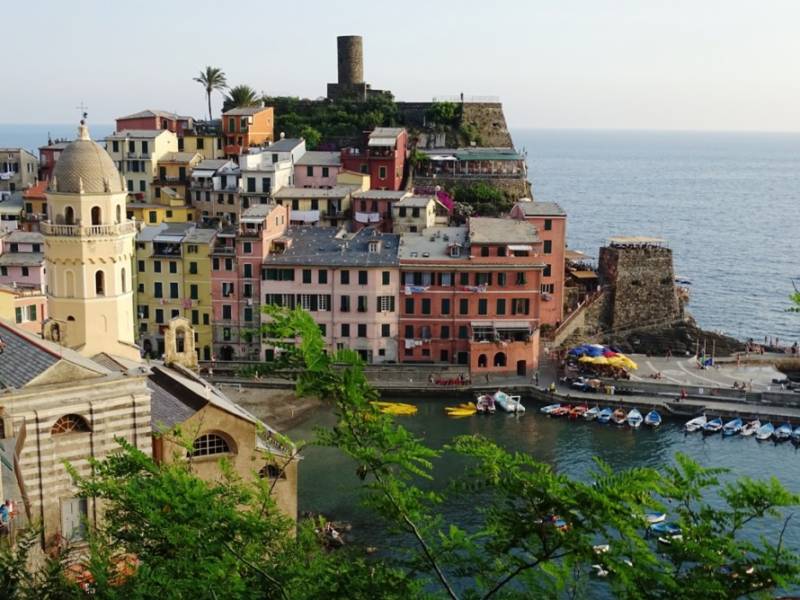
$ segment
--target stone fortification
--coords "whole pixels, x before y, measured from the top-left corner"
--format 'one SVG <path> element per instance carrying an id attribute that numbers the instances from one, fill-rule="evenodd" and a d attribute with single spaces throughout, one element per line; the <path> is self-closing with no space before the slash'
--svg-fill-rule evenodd
<path id="1" fill-rule="evenodd" d="M 461 123 L 470 124 L 474 127 L 480 142 L 477 146 L 510 148 L 514 145 L 504 115 L 502 103 L 498 102 L 463 102 L 462 107 Z M 415 132 L 425 132 L 429 125 L 426 121 L 426 113 L 432 106 L 433 102 L 397 102 L 400 123 Z M 457 127 L 453 126 L 450 131 L 445 131 L 445 146 L 456 147 L 464 144 Z M 426 135 L 426 139 L 434 140 L 434 136 Z"/>
<path id="2" fill-rule="evenodd" d="M 600 249 L 599 260 L 599 275 L 607 295 L 601 320 L 605 330 L 620 331 L 658 324 L 668 324 L 680 320 L 682 315 L 675 289 L 672 252 L 661 240 L 646 238 L 614 238 L 608 245 Z"/>

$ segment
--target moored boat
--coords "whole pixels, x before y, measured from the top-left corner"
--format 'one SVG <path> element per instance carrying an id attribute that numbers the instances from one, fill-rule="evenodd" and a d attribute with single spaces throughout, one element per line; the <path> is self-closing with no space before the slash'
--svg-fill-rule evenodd
<path id="1" fill-rule="evenodd" d="M 561 404 L 550 404 L 540 408 L 540 412 L 544 414 L 550 414 L 555 410 L 561 407 Z"/>
<path id="2" fill-rule="evenodd" d="M 629 426 L 635 429 L 639 428 L 643 422 L 643 418 L 641 413 L 638 409 L 634 408 L 628 412 L 626 417 L 626 421 Z"/>
<path id="3" fill-rule="evenodd" d="M 492 414 L 496 411 L 494 399 L 491 395 L 483 394 L 478 397 L 476 404 L 477 412 L 481 414 Z"/>
<path id="4" fill-rule="evenodd" d="M 506 412 L 524 412 L 525 408 L 521 403 L 521 396 L 510 396 L 499 389 L 493 396 L 496 405 L 497 405 Z"/>
<path id="5" fill-rule="evenodd" d="M 604 424 L 609 422 L 612 416 L 613 411 L 610 407 L 606 407 L 599 411 L 597 418 L 597 421 Z"/>
<path id="6" fill-rule="evenodd" d="M 666 513 L 657 512 L 653 511 L 645 511 L 645 518 L 648 524 L 652 525 L 666 521 Z"/>
<path id="7" fill-rule="evenodd" d="M 756 433 L 756 439 L 759 441 L 765 441 L 770 439 L 775 431 L 775 427 L 769 421 L 759 427 Z"/>
<path id="8" fill-rule="evenodd" d="M 612 414 L 612 420 L 615 424 L 620 426 L 626 424 L 627 414 L 622 408 L 617 408 Z"/>
<path id="9" fill-rule="evenodd" d="M 777 428 L 775 430 L 773 434 L 775 441 L 782 442 L 787 440 L 791 437 L 792 433 L 792 428 L 791 424 L 787 423 L 783 423 Z"/>
<path id="10" fill-rule="evenodd" d="M 416 405 L 405 403 L 395 402 L 373 401 L 371 404 L 377 408 L 383 413 L 395 415 L 412 415 L 417 413 L 418 409 Z"/>
<path id="11" fill-rule="evenodd" d="M 707 421 L 702 428 L 704 435 L 710 435 L 718 433 L 722 430 L 723 426 L 723 422 L 720 416 Z"/>
<path id="12" fill-rule="evenodd" d="M 649 530 L 656 535 L 672 537 L 681 534 L 681 528 L 677 523 L 663 521 L 650 525 Z"/>
<path id="13" fill-rule="evenodd" d="M 577 405 L 572 408 L 568 415 L 568 418 L 573 419 L 577 419 L 583 416 L 588 409 L 588 405 L 585 404 L 581 405 Z"/>
<path id="14" fill-rule="evenodd" d="M 597 418 L 600 412 L 600 407 L 596 405 L 590 408 L 582 414 L 585 420 L 593 420 Z"/>
<path id="15" fill-rule="evenodd" d="M 754 435 L 760 428 L 761 424 L 760 420 L 756 419 L 748 422 L 744 424 L 740 432 L 740 435 L 747 437 Z"/>
<path id="16" fill-rule="evenodd" d="M 723 436 L 732 436 L 737 434 L 741 432 L 743 423 L 741 418 L 737 417 L 727 422 L 723 427 L 722 432 Z"/>
<path id="17" fill-rule="evenodd" d="M 690 433 L 695 432 L 701 429 L 707 422 L 707 418 L 705 414 L 703 414 L 688 421 L 684 426 L 685 431 Z"/>
<path id="18" fill-rule="evenodd" d="M 800 443 L 800 425 L 793 430 L 791 438 L 793 443 Z"/>
<path id="19" fill-rule="evenodd" d="M 553 410 L 548 414 L 553 417 L 561 417 L 566 415 L 571 411 L 572 406 L 568 404 L 566 405 L 561 405 L 557 408 Z"/>
<path id="20" fill-rule="evenodd" d="M 647 413 L 644 419 L 644 424 L 650 427 L 655 428 L 661 425 L 662 421 L 661 415 L 656 410 L 652 410 Z"/>

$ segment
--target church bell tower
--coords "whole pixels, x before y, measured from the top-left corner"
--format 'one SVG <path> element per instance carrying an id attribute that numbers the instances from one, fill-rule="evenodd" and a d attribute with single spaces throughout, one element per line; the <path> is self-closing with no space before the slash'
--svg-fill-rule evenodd
<path id="1" fill-rule="evenodd" d="M 122 177 L 105 149 L 91 140 L 85 121 L 81 120 L 77 138 L 64 149 L 55 167 L 47 194 L 47 220 L 40 225 L 45 241 L 44 254 L 49 318 L 43 326 L 43 336 L 90 357 L 102 352 L 138 361 L 141 353 L 134 342 L 132 271 L 136 224 L 127 218 L 125 209 L 127 194 Z"/>

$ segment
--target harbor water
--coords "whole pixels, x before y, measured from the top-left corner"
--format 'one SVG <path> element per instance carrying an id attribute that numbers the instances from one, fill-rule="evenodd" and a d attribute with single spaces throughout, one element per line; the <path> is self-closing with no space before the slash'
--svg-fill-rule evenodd
<path id="1" fill-rule="evenodd" d="M 615 469 L 638 467 L 661 468 L 672 463 L 676 452 L 683 452 L 705 466 L 724 467 L 732 470 L 727 477 L 765 478 L 774 475 L 793 492 L 800 492 L 800 452 L 790 443 L 757 442 L 754 438 L 711 436 L 683 433 L 683 420 L 667 419 L 658 430 L 620 428 L 610 424 L 548 417 L 539 413 L 537 405 L 530 403 L 526 414 L 517 416 L 501 413 L 456 419 L 445 416 L 444 405 L 456 405 L 459 401 L 425 400 L 410 399 L 420 408 L 415 416 L 397 417 L 400 423 L 433 447 L 440 448 L 457 435 L 480 434 L 510 450 L 523 452 L 554 467 L 558 472 L 584 480 L 590 479 L 596 456 Z M 385 531 L 358 503 L 360 482 L 355 472 L 356 466 L 336 449 L 310 446 L 303 451 L 304 459 L 300 472 L 299 491 L 300 511 L 318 512 L 353 524 L 355 540 L 381 549 L 386 547 Z M 469 527 L 476 524 L 476 514 L 468 499 L 450 498 L 441 508 L 447 520 Z M 443 491 L 447 480 L 462 474 L 467 465 L 463 458 L 448 454 L 436 463 L 434 488 Z M 330 409 L 321 409 L 308 420 L 288 433 L 294 440 L 312 441 L 314 427 L 331 427 L 335 421 Z M 790 523 L 785 538 L 788 547 L 800 550 L 800 521 Z M 749 529 L 749 535 L 777 535 L 781 523 L 771 522 Z"/>

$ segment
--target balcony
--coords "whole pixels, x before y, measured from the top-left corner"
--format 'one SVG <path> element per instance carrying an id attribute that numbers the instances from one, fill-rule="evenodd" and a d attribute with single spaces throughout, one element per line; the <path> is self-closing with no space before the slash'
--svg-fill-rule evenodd
<path id="1" fill-rule="evenodd" d="M 214 255 L 231 256 L 235 256 L 236 252 L 235 247 L 231 246 L 219 246 L 213 248 L 212 254 Z"/>
<path id="2" fill-rule="evenodd" d="M 85 226 L 75 225 L 53 224 L 49 222 L 44 222 L 40 223 L 40 232 L 45 235 L 68 237 L 106 237 L 132 234 L 136 233 L 137 227 L 135 221 L 130 221 L 120 224 L 98 225 Z"/>

